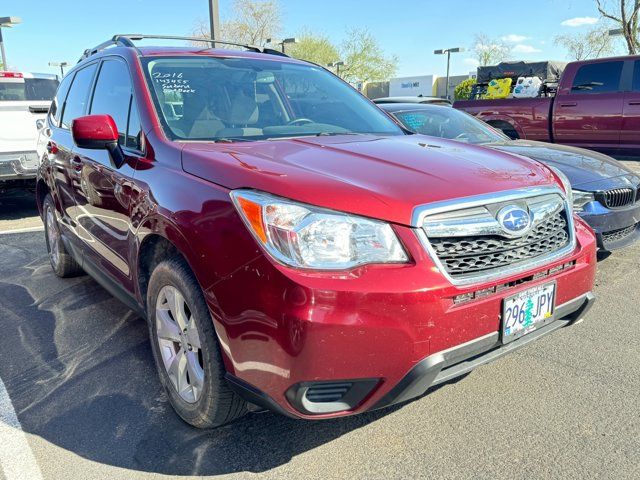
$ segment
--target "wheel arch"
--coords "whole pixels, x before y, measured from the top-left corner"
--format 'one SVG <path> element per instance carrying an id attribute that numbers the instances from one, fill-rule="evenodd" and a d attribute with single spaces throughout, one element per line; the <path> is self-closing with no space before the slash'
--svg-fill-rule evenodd
<path id="1" fill-rule="evenodd" d="M 41 178 L 38 178 L 36 185 L 36 202 L 39 213 L 42 218 L 43 212 L 43 207 L 45 196 L 51 192 L 49 187 L 45 181 Z M 55 204 L 55 198 L 54 201 Z"/>
<path id="2" fill-rule="evenodd" d="M 512 117 L 501 115 L 493 115 L 489 116 L 478 117 L 482 120 L 493 127 L 504 132 L 508 130 L 515 132 L 517 134 L 517 138 L 524 139 L 525 135 L 524 131 L 518 123 Z"/>
<path id="3" fill-rule="evenodd" d="M 196 267 L 196 254 L 191 247 L 188 241 L 179 230 L 178 226 L 174 225 L 164 217 L 158 218 L 148 218 L 138 229 L 138 244 L 135 270 L 137 277 L 138 294 L 142 305 L 146 308 L 146 298 L 149 280 L 155 266 L 165 259 L 179 256 L 186 264 L 193 273 L 204 293 L 208 286 L 203 281 L 201 273 Z"/>

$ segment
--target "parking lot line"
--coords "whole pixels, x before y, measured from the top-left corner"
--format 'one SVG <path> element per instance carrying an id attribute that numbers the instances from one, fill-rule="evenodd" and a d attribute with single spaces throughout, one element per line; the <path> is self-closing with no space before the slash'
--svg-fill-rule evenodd
<path id="1" fill-rule="evenodd" d="M 19 229 L 8 230 L 0 231 L 0 235 L 4 235 L 20 233 L 22 233 L 44 231 L 44 226 L 38 226 L 34 227 L 31 227 Z"/>
<path id="2" fill-rule="evenodd" d="M 0 378 L 0 446 L 0 466 L 6 480 L 39 480 L 43 478 L 41 472 L 18 419 L 12 403 L 5 386 Z"/>

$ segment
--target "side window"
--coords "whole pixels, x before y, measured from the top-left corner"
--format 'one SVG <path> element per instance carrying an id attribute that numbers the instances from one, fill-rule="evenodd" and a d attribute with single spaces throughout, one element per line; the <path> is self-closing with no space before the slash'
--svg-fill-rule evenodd
<path id="1" fill-rule="evenodd" d="M 633 85 L 633 91 L 638 92 L 640 92 L 640 61 L 636 61 L 635 64 L 634 70 Z"/>
<path id="2" fill-rule="evenodd" d="M 135 150 L 142 151 L 141 136 L 141 127 L 137 107 L 134 100 L 136 99 L 132 98 L 128 124 L 127 131 L 126 143 L 126 147 Z"/>
<path id="3" fill-rule="evenodd" d="M 624 61 L 616 61 L 614 62 L 604 62 L 584 65 L 580 67 L 574 79 L 572 87 L 572 93 L 580 93 L 589 94 L 619 92 L 620 82 Z"/>
<path id="4" fill-rule="evenodd" d="M 50 114 L 52 121 L 53 125 L 59 126 L 62 112 L 62 108 L 74 76 L 73 74 L 67 76 L 62 79 L 50 108 Z"/>
<path id="5" fill-rule="evenodd" d="M 66 100 L 62 116 L 61 126 L 68 129 L 72 120 L 81 116 L 85 115 L 87 105 L 89 96 L 89 92 L 97 65 L 96 63 L 77 71 L 74 78 Z"/>
<path id="6" fill-rule="evenodd" d="M 132 88 L 128 68 L 124 62 L 117 60 L 108 60 L 103 62 L 98 75 L 90 112 L 93 114 L 108 114 L 114 119 L 119 133 L 119 142 L 122 146 L 126 146 L 126 141 L 129 112 L 132 96 Z"/>

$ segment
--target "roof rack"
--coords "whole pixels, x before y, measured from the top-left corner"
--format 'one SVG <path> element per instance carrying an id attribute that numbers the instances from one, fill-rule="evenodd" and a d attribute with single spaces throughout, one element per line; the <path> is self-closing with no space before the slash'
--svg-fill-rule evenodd
<path id="1" fill-rule="evenodd" d="M 269 54 L 287 57 L 287 55 L 275 49 L 221 40 L 197 37 L 158 35 L 130 34 L 116 34 L 110 39 L 90 49 L 85 50 L 79 61 L 81 61 L 111 46 L 121 46 L 133 48 L 139 51 L 133 42 L 145 39 L 180 40 L 193 42 L 210 43 L 214 49 L 217 44 L 241 47 L 253 52 Z"/>

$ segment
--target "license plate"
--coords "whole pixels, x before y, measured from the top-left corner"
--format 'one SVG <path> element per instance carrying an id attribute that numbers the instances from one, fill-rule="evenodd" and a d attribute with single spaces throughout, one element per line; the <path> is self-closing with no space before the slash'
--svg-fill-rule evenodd
<path id="1" fill-rule="evenodd" d="M 505 299 L 503 308 L 502 339 L 503 343 L 508 343 L 539 328 L 544 325 L 552 322 L 555 303 L 555 299 L 556 283 L 550 283 L 523 291 L 515 295 Z"/>

